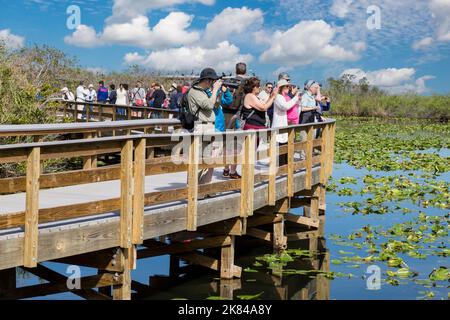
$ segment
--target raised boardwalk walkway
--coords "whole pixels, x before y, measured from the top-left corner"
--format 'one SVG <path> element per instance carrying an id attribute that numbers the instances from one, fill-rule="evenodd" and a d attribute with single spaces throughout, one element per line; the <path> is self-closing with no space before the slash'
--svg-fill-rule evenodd
<path id="1" fill-rule="evenodd" d="M 97 268 L 100 274 L 83 280 L 81 289 L 73 292 L 85 298 L 101 298 L 130 299 L 133 287 L 130 272 L 136 265 L 136 260 L 165 254 L 218 271 L 223 279 L 240 278 L 242 269 L 234 264 L 234 245 L 236 237 L 248 236 L 269 242 L 275 248 L 286 248 L 288 235 L 285 234 L 285 222 L 306 226 L 311 233 L 321 229 L 320 212 L 325 213 L 325 186 L 332 170 L 334 135 L 334 121 L 263 131 L 267 138 L 266 149 L 256 151 L 256 131 L 216 133 L 216 138 L 227 138 L 234 136 L 243 142 L 242 154 L 214 159 L 203 159 L 198 151 L 201 136 L 181 134 L 179 138 L 188 139 L 188 149 L 184 155 L 190 159 L 187 164 L 174 164 L 169 155 L 155 156 L 159 151 L 170 151 L 178 142 L 172 140 L 172 135 L 160 133 L 179 124 L 174 120 L 134 120 L 129 121 L 25 126 L 0 126 L 0 137 L 32 136 L 34 142 L 0 146 L 0 165 L 24 165 L 26 176 L 0 179 L 0 285 L 0 297 L 19 298 L 29 296 L 31 290 L 38 295 L 68 291 L 61 276 L 41 265 L 44 261 L 55 261 Z M 51 282 L 45 286 L 25 289 L 15 287 L 15 267 L 21 267 Z M 43 173 L 41 165 L 43 161 L 82 158 L 83 169 L 56 173 Z M 240 164 L 241 180 L 226 180 L 220 177 L 224 163 L 236 162 Z M 198 171 L 206 168 L 216 168 L 213 183 L 206 185 L 198 185 Z M 97 167 L 98 158 L 120 154 L 119 164 Z M 289 145 L 279 147 L 273 138 L 282 133 L 289 134 Z M 220 256 L 210 256 L 196 250 L 219 247 L 221 252 Z M 304 216 L 295 216 L 288 212 L 291 207 L 305 207 Z M 287 154 L 287 165 L 276 168 L 276 161 L 280 154 Z M 313 139 L 318 128 L 322 133 L 320 139 Z M 306 140 L 299 141 L 300 132 L 305 132 Z M 298 159 L 301 152 L 307 157 L 303 160 Z M 298 234 L 299 238 L 310 236 Z"/>

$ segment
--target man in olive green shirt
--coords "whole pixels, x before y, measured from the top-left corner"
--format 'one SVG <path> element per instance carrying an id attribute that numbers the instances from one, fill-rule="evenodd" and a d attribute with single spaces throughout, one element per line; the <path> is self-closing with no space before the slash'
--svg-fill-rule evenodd
<path id="1" fill-rule="evenodd" d="M 218 106 L 218 92 L 222 86 L 222 82 L 217 75 L 214 69 L 210 68 L 206 68 L 201 73 L 200 78 L 189 91 L 188 96 L 188 102 L 191 113 L 198 116 L 198 123 L 195 124 L 194 132 L 198 134 L 205 133 L 215 133 L 215 125 L 214 127 L 215 117 L 214 108 Z M 204 141 L 202 151 L 204 157 L 209 157 L 214 158 L 218 156 L 221 148 L 217 143 L 213 143 L 211 147 L 207 148 L 209 154 L 205 154 L 204 149 L 211 143 Z M 210 183 L 212 180 L 214 168 L 202 170 L 199 174 L 199 184 L 205 184 Z M 212 92 L 211 96 L 208 95 L 207 90 L 212 88 Z"/>
<path id="2" fill-rule="evenodd" d="M 210 123 L 214 124 L 215 120 L 215 116 L 214 109 L 217 105 L 216 106 L 217 98 L 217 94 L 222 85 L 222 81 L 218 80 L 219 78 L 216 73 L 214 69 L 210 68 L 205 68 L 201 73 L 200 78 L 197 83 L 194 84 L 188 95 L 188 99 L 190 110 L 192 114 L 198 114 L 199 121 L 203 123 Z M 210 98 L 206 91 L 212 88 L 212 94 Z"/>

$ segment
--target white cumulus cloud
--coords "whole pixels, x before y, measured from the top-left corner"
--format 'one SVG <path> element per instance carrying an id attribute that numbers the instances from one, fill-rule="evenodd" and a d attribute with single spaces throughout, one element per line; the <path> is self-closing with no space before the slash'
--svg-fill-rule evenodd
<path id="1" fill-rule="evenodd" d="M 231 44 L 227 41 L 219 43 L 215 48 L 204 48 L 200 46 L 190 46 L 154 51 L 146 56 L 140 55 L 137 53 L 129 53 L 124 58 L 125 63 L 130 64 L 140 64 L 152 70 L 173 71 L 189 71 L 194 70 L 198 71 L 207 66 L 213 67 L 219 72 L 233 71 L 236 62 L 240 61 L 248 63 L 252 61 L 253 57 L 247 54 L 242 54 L 237 46 Z"/>
<path id="2" fill-rule="evenodd" d="M 78 47 L 89 48 L 100 46 L 103 44 L 101 37 L 96 33 L 95 29 L 89 26 L 83 25 L 79 25 L 76 29 L 71 35 L 64 38 L 65 43 Z"/>
<path id="3" fill-rule="evenodd" d="M 233 8 L 229 7 L 225 9 L 219 14 L 214 17 L 212 21 L 207 24 L 204 37 L 206 42 L 212 42 L 217 43 L 228 39 L 231 34 L 239 34 L 249 30 L 250 27 L 256 30 L 261 28 L 264 20 L 262 11 L 259 9 L 250 9 L 245 6 L 241 8 Z"/>
<path id="4" fill-rule="evenodd" d="M 4 30 L 0 30 L 0 42 L 1 42 L 7 47 L 5 48 L 16 50 L 14 49 L 19 49 L 23 47 L 25 42 L 25 38 L 11 33 L 10 29 L 2 29 Z"/>
<path id="5" fill-rule="evenodd" d="M 310 64 L 320 59 L 339 61 L 353 61 L 360 58 L 359 54 L 361 50 L 365 49 L 364 43 L 356 43 L 356 49 L 349 50 L 332 43 L 336 30 L 330 25 L 322 20 L 315 20 L 313 21 L 302 21 L 286 31 L 276 31 L 270 38 L 270 48 L 263 52 L 260 57 L 260 61 L 266 63 L 277 63 L 293 67 Z"/>
<path id="6" fill-rule="evenodd" d="M 107 24 L 128 22 L 129 21 L 137 16 L 142 15 L 149 11 L 153 9 L 159 9 L 167 7 L 172 7 L 177 5 L 193 3 L 199 3 L 205 5 L 211 5 L 215 4 L 215 0 L 114 0 L 113 8 L 113 12 L 112 16 L 107 19 Z"/>
<path id="7" fill-rule="evenodd" d="M 426 86 L 426 81 L 436 78 L 434 76 L 428 75 L 415 79 L 416 70 L 413 68 L 388 68 L 371 71 L 367 71 L 357 68 L 344 70 L 341 75 L 347 74 L 354 76 L 353 82 L 358 83 L 361 79 L 366 78 L 370 85 L 378 86 L 378 87 L 391 93 L 395 93 L 414 92 L 420 94 L 426 93 L 428 89 Z"/>
<path id="8" fill-rule="evenodd" d="M 430 0 L 429 5 L 434 19 L 436 24 L 436 32 L 437 40 L 440 41 L 446 42 L 450 41 L 450 0 Z"/>
<path id="9" fill-rule="evenodd" d="M 198 40 L 200 36 L 198 32 L 190 32 L 186 30 L 191 25 L 193 17 L 182 12 L 171 12 L 168 16 L 161 20 L 151 29 L 149 25 L 149 19 L 145 16 L 138 16 L 126 23 L 114 24 L 106 26 L 101 37 L 105 43 L 113 43 L 127 45 L 131 45 L 144 48 L 165 48 L 173 46 L 188 45 L 193 43 Z"/>

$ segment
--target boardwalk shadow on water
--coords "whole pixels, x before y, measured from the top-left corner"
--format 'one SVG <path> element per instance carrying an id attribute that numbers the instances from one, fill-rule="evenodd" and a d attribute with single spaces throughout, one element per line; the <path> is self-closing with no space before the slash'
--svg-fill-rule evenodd
<path id="1" fill-rule="evenodd" d="M 236 254 L 236 263 L 244 268 L 242 279 L 219 279 L 216 274 L 203 268 L 191 267 L 184 273 L 175 278 L 170 276 L 156 275 L 150 277 L 150 284 L 154 286 L 150 289 L 148 294 L 142 293 L 142 299 L 149 300 L 183 299 L 192 300 L 322 300 L 329 299 L 330 291 L 330 281 L 326 276 L 329 269 L 329 251 L 321 246 L 325 243 L 324 239 L 314 238 L 310 240 L 297 241 L 289 243 L 291 254 L 289 258 L 281 256 L 281 261 L 277 261 L 277 254 L 258 240 L 242 239 L 236 246 L 237 251 L 246 252 L 242 255 Z M 310 250 L 310 242 L 319 245 L 319 251 Z M 305 256 L 294 256 L 295 250 Z"/>

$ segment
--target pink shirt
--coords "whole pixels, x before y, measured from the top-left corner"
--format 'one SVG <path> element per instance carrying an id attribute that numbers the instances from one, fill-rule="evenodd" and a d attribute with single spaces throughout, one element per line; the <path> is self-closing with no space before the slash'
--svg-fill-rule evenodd
<path id="1" fill-rule="evenodd" d="M 292 108 L 287 111 L 287 119 L 289 124 L 298 124 L 299 122 L 299 114 L 298 109 L 299 105 L 297 104 L 295 104 Z M 291 99 L 292 98 L 288 95 L 284 95 L 285 98 L 288 103 Z"/>

